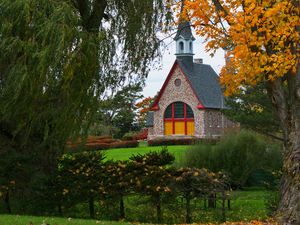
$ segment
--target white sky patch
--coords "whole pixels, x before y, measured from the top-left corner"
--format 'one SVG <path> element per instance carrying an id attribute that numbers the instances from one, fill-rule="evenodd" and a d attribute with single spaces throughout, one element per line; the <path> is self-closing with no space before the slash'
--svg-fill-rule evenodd
<path id="1" fill-rule="evenodd" d="M 159 91 L 163 84 L 176 58 L 175 54 L 176 48 L 175 41 L 168 45 L 168 49 L 166 49 L 163 55 L 162 60 L 162 66 L 161 70 L 157 70 L 151 69 L 146 81 L 146 85 L 142 93 L 146 97 L 154 97 L 158 91 Z M 213 58 L 211 57 L 209 53 L 205 51 L 205 43 L 203 43 L 203 39 L 198 37 L 199 36 L 193 35 L 196 39 L 193 46 L 194 54 L 194 58 L 202 58 L 204 64 L 208 64 L 212 66 L 212 67 L 218 75 L 225 63 L 224 54 L 224 50 L 218 50 L 215 54 Z M 171 42 L 173 37 L 166 39 L 167 43 Z"/>

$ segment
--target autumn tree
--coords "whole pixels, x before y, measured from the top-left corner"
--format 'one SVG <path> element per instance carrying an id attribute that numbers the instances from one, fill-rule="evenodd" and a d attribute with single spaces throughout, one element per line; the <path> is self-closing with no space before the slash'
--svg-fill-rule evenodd
<path id="1" fill-rule="evenodd" d="M 281 198 L 277 215 L 281 222 L 287 224 L 300 224 L 300 197 L 299 193 L 300 179 L 300 90 L 299 35 L 299 1 L 293 0 L 223 0 L 186 0 L 184 13 L 189 15 L 198 35 L 205 37 L 207 44 L 205 48 L 213 54 L 219 47 L 226 50 L 227 63 L 223 68 L 220 75 L 221 84 L 225 86 L 225 94 L 229 95 L 240 91 L 247 85 L 254 86 L 261 83 L 266 84 L 268 95 L 277 113 L 283 131 L 284 141 L 284 158 L 283 173 L 281 185 Z"/>
<path id="2" fill-rule="evenodd" d="M 151 104 L 152 104 L 154 99 L 151 97 L 147 97 L 143 99 L 135 104 L 136 108 L 137 106 L 138 114 L 138 121 L 141 126 L 144 126 L 146 122 L 147 113 L 149 112 L 151 108 Z"/>

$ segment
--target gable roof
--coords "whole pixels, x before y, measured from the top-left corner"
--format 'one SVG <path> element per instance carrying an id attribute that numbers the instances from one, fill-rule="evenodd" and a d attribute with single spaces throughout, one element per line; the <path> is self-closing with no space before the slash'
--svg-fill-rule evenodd
<path id="1" fill-rule="evenodd" d="M 219 78 L 215 71 L 214 71 L 210 65 L 194 63 L 190 60 L 186 60 L 177 58 L 172 67 L 157 97 L 152 105 L 153 109 L 157 109 L 158 103 L 170 79 L 173 74 L 173 72 L 177 64 L 185 76 L 192 89 L 194 93 L 198 99 L 200 104 L 205 108 L 211 108 L 218 109 L 225 108 L 224 102 L 224 98 L 219 82 Z"/>
<path id="2" fill-rule="evenodd" d="M 194 63 L 192 65 L 184 60 L 177 60 L 179 65 L 183 72 L 186 76 L 190 82 L 190 83 L 198 98 L 205 108 L 214 108 L 218 109 L 225 108 L 224 102 L 224 98 L 219 82 L 219 77 L 210 65 Z"/>

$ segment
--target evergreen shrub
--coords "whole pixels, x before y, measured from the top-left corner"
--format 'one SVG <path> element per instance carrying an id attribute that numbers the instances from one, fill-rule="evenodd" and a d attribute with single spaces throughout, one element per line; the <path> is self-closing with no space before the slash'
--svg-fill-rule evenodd
<path id="1" fill-rule="evenodd" d="M 215 172 L 222 171 L 226 173 L 230 176 L 233 187 L 241 187 L 246 185 L 247 183 L 255 174 L 264 172 L 260 176 L 256 176 L 256 184 L 262 184 L 267 180 L 272 180 L 272 172 L 280 170 L 282 162 L 281 144 L 268 141 L 261 136 L 253 132 L 242 130 L 244 131 L 231 133 L 224 137 L 215 145 L 211 145 L 203 143 L 199 143 L 189 148 L 185 154 L 182 162 L 183 166 L 186 166 L 202 168 L 207 168 Z"/>

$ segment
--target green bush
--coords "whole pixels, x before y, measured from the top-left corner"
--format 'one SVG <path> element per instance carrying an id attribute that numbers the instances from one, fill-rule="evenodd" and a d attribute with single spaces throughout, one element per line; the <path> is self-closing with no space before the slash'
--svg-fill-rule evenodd
<path id="1" fill-rule="evenodd" d="M 110 148 L 133 148 L 138 147 L 139 143 L 137 142 L 139 141 L 133 140 L 129 141 L 122 141 L 114 142 L 110 144 Z"/>
<path id="2" fill-rule="evenodd" d="M 207 168 L 215 172 L 222 171 L 226 173 L 230 176 L 233 187 L 240 187 L 245 186 L 249 179 L 259 172 L 263 172 L 263 175 L 257 176 L 256 179 L 255 184 L 262 184 L 268 176 L 268 183 L 272 177 L 272 172 L 280 170 L 282 163 L 282 158 L 280 144 L 272 143 L 261 136 L 252 132 L 244 130 L 238 133 L 232 133 L 224 137 L 216 145 L 212 145 L 200 143 L 190 147 L 190 148 L 186 153 L 182 162 L 184 166 L 203 168 Z"/>

